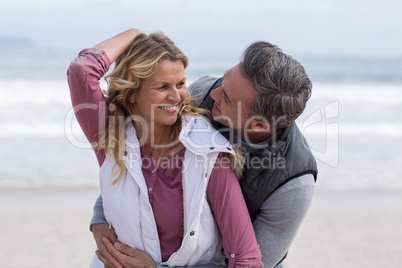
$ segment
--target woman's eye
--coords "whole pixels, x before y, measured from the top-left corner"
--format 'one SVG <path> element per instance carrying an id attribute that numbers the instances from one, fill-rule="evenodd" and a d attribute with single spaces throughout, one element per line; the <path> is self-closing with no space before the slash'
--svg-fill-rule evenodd
<path id="1" fill-rule="evenodd" d="M 168 85 L 163 85 L 163 86 L 158 89 L 168 89 Z"/>
<path id="2" fill-rule="evenodd" d="M 177 84 L 177 87 L 181 87 L 185 85 L 185 83 L 183 82 L 181 82 Z"/>

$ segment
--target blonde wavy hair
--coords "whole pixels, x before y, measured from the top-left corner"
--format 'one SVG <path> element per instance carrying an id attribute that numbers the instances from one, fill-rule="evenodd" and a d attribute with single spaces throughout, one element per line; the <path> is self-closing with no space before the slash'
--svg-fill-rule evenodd
<path id="1" fill-rule="evenodd" d="M 182 51 L 166 36 L 162 32 L 157 32 L 149 35 L 143 34 L 138 35 L 128 47 L 116 60 L 114 69 L 105 78 L 108 85 L 108 91 L 104 91 L 110 114 L 108 127 L 102 132 L 100 141 L 96 149 L 111 152 L 115 159 L 116 163 L 112 170 L 112 175 L 118 175 L 113 184 L 119 183 L 125 171 L 125 166 L 123 158 L 125 150 L 125 144 L 127 139 L 125 130 L 126 126 L 125 122 L 130 119 L 135 115 L 130 98 L 139 88 L 142 80 L 152 76 L 157 66 L 158 62 L 165 60 L 174 62 L 178 61 L 183 63 L 185 69 L 188 65 L 188 59 Z M 177 120 L 172 126 L 172 130 L 170 134 L 171 140 L 177 140 L 181 130 L 181 124 L 180 115 L 200 116 L 206 115 L 210 118 L 209 111 L 195 107 L 195 102 L 186 88 L 187 94 Z M 227 154 L 231 168 L 235 171 L 236 175 L 241 179 L 242 174 L 244 159 L 242 152 L 235 146 L 236 155 Z"/>

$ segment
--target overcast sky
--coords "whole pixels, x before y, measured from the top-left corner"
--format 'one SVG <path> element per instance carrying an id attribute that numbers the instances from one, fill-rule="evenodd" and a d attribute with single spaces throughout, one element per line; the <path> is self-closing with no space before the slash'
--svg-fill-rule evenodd
<path id="1" fill-rule="evenodd" d="M 78 49 L 91 46 L 128 28 L 137 27 L 149 33 L 160 29 L 170 37 L 189 55 L 213 52 L 238 52 L 253 41 L 263 39 L 278 45 L 288 53 L 325 54 L 351 54 L 402 55 L 402 20 L 400 15 L 402 8 L 402 0 L 284 0 L 278 1 L 264 0 L 207 0 L 203 1 L 181 0 L 114 0 L 0 0 L 0 36 L 28 37 L 37 44 L 42 46 Z"/>

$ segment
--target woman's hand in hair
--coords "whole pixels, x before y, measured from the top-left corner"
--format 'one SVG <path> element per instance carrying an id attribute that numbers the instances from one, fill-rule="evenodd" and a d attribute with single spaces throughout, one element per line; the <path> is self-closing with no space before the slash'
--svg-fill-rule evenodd
<path id="1" fill-rule="evenodd" d="M 117 35 L 98 44 L 93 47 L 104 51 L 109 58 L 109 59 L 111 63 L 115 61 L 126 49 L 132 42 L 135 38 L 137 36 L 145 33 L 139 29 L 129 29 Z"/>

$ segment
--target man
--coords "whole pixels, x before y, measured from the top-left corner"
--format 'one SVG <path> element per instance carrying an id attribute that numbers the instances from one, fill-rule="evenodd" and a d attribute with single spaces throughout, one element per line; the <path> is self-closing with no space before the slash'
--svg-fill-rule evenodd
<path id="1" fill-rule="evenodd" d="M 280 267 L 280 263 L 286 256 L 288 250 L 308 210 L 312 199 L 317 173 L 317 166 L 305 140 L 294 122 L 303 111 L 311 93 L 312 84 L 300 63 L 282 52 L 278 47 L 266 42 L 256 42 L 247 48 L 240 63 L 227 71 L 223 78 L 207 76 L 201 77 L 188 88 L 199 106 L 212 111 L 213 123 L 231 143 L 236 143 L 246 151 L 246 160 L 241 185 L 262 255 L 262 261 L 265 267 Z M 117 240 L 112 228 L 110 230 L 103 215 L 102 201 L 100 196 L 95 206 L 91 227 L 99 249 L 97 255 L 107 266 L 114 267 L 129 261 L 143 265 L 156 266 L 147 254 L 118 243 L 111 244 Z"/>

